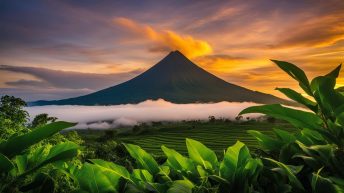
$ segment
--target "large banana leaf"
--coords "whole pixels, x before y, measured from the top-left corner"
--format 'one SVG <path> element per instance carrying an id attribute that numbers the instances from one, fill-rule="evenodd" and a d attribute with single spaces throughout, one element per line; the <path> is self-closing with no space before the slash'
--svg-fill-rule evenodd
<path id="1" fill-rule="evenodd" d="M 29 174 L 46 165 L 50 163 L 53 163 L 57 161 L 62 161 L 66 160 L 71 159 L 78 155 L 78 150 L 79 146 L 71 142 L 66 142 L 54 146 L 50 149 L 49 153 L 46 158 L 42 158 L 42 161 L 33 167 L 26 171 L 20 174 L 20 176 L 24 176 Z M 18 163 L 23 164 L 24 160 L 20 160 L 23 161 Z M 22 164 L 20 167 L 24 167 Z"/>
<path id="2" fill-rule="evenodd" d="M 290 182 L 291 185 L 295 188 L 299 190 L 304 190 L 304 188 L 302 184 L 295 175 L 291 167 L 288 166 L 283 163 L 277 161 L 269 158 L 264 158 L 264 159 L 269 161 L 277 165 L 285 174 L 288 178 Z"/>
<path id="3" fill-rule="evenodd" d="M 136 160 L 139 166 L 140 167 L 147 170 L 152 174 L 154 175 L 160 172 L 160 170 L 159 166 L 155 160 L 154 159 L 152 155 L 151 155 L 141 148 L 139 146 L 131 144 L 124 144 L 127 150 L 131 156 L 132 157 Z"/>
<path id="4" fill-rule="evenodd" d="M 211 150 L 201 143 L 195 140 L 189 139 L 187 137 L 186 142 L 186 144 L 188 151 L 189 156 L 193 161 L 202 166 L 206 169 L 209 170 L 213 170 L 217 168 L 218 168 L 219 165 L 217 157 L 214 151 Z"/>
<path id="5" fill-rule="evenodd" d="M 14 164 L 4 155 L 0 153 L 0 173 L 3 173 L 8 172 L 12 169 L 14 168 Z"/>
<path id="6" fill-rule="evenodd" d="M 90 161 L 96 165 L 100 167 L 105 171 L 107 172 L 111 172 L 119 176 L 120 176 L 126 180 L 131 181 L 130 175 L 126 168 L 124 167 L 111 162 L 109 162 L 99 159 L 91 159 Z"/>
<path id="7" fill-rule="evenodd" d="M 239 168 L 243 169 L 251 157 L 251 156 L 247 147 L 242 142 L 238 141 L 234 145 L 228 148 L 220 165 L 220 176 L 224 178 L 231 182 L 235 176 L 236 172 Z"/>
<path id="8" fill-rule="evenodd" d="M 163 145 L 161 148 L 166 156 L 167 158 L 167 159 L 166 163 L 175 170 L 184 172 L 184 174 L 190 173 L 192 174 L 196 174 L 196 168 L 194 164 L 191 159 L 185 157 L 176 151 L 168 148 Z"/>
<path id="9" fill-rule="evenodd" d="M 275 139 L 262 133 L 258 131 L 253 130 L 249 130 L 248 133 L 256 138 L 260 146 L 265 150 L 269 151 L 273 151 L 280 150 L 284 144 L 283 141 Z"/>
<path id="10" fill-rule="evenodd" d="M 326 76 L 320 76 L 322 77 L 317 77 L 312 80 L 311 86 L 314 93 L 314 96 L 319 105 L 322 110 L 323 114 L 324 114 L 329 118 L 335 114 L 337 108 L 344 104 L 344 96 L 334 89 L 336 82 L 335 78 Z"/>
<path id="11" fill-rule="evenodd" d="M 168 189 L 166 193 L 192 193 L 192 190 L 194 186 L 194 184 L 188 180 L 176 180 L 175 182 L 174 180 L 170 188 Z"/>
<path id="12" fill-rule="evenodd" d="M 76 125 L 76 123 L 71 123 L 59 121 L 59 122 L 50 123 L 50 124 L 39 127 L 32 131 L 23 135 L 18 136 L 11 138 L 8 140 L 0 144 L 0 152 L 10 158 L 20 153 L 32 145 L 44 139 L 45 139 L 62 130 Z"/>
<path id="13" fill-rule="evenodd" d="M 240 112 L 239 115 L 251 113 L 260 113 L 268 115 L 275 118 L 280 119 L 287 121 L 293 125 L 298 128 L 302 128 L 317 129 L 321 127 L 322 121 L 316 114 L 299 110 L 288 108 L 283 106 L 279 104 L 274 104 L 272 105 L 267 105 L 255 106 L 249 107 Z"/>
<path id="14" fill-rule="evenodd" d="M 118 175 L 112 172 L 108 172 L 108 170 L 97 165 L 92 164 L 88 163 L 85 163 L 79 171 L 77 171 L 75 175 L 78 180 L 80 188 L 81 189 L 77 192 L 99 193 L 114 193 L 118 192 L 121 176 Z"/>
<path id="15" fill-rule="evenodd" d="M 48 175 L 44 173 L 40 173 L 38 174 L 37 174 L 34 180 L 30 183 L 20 188 L 20 191 L 25 192 L 31 191 L 37 193 L 54 193 L 55 191 L 55 183 L 53 179 Z"/>
<path id="16" fill-rule="evenodd" d="M 303 70 L 299 68 L 295 65 L 288 62 L 281 61 L 275 60 L 271 60 L 275 63 L 283 70 L 299 83 L 300 87 L 310 96 L 313 96 L 309 81 L 306 75 Z"/>
<path id="17" fill-rule="evenodd" d="M 291 89 L 287 88 L 277 88 L 275 89 L 279 91 L 289 98 L 305 106 L 314 112 L 317 112 L 318 110 L 317 104 L 314 102 L 301 95 L 301 94 Z"/>
<path id="18" fill-rule="evenodd" d="M 330 179 L 320 176 L 319 172 L 320 174 L 321 168 L 317 173 L 313 173 L 312 176 L 311 184 L 313 192 L 314 193 L 325 193 L 323 192 L 330 193 L 339 193 L 341 192 L 337 191 L 334 185 L 331 181 Z"/>

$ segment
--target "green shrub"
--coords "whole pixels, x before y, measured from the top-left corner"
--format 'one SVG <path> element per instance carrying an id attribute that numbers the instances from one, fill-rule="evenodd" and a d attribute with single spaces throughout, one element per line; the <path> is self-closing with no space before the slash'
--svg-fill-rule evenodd
<path id="1" fill-rule="evenodd" d="M 270 173 L 281 173 L 281 169 L 284 175 L 290 173 L 283 167 L 288 165 L 291 170 L 297 166 L 297 176 L 289 176 L 289 187 L 286 186 L 285 192 L 297 191 L 304 192 L 340 192 L 344 190 L 344 103 L 344 96 L 340 89 L 335 89 L 336 81 L 340 71 L 341 65 L 326 75 L 317 77 L 310 82 L 304 72 L 299 68 L 291 63 L 273 60 L 276 64 L 298 82 L 303 91 L 309 96 L 306 97 L 290 88 L 277 88 L 277 90 L 296 102 L 304 106 L 308 111 L 296 109 L 280 105 L 266 105 L 250 107 L 242 111 L 240 115 L 248 113 L 261 113 L 277 119 L 283 119 L 299 129 L 297 133 L 292 133 L 279 129 L 274 130 L 276 138 L 269 137 L 257 131 L 249 131 L 259 142 L 263 150 L 270 154 L 270 157 L 275 158 L 278 162 L 270 158 L 265 158 L 267 167 L 271 167 Z M 281 178 L 272 178 L 274 183 L 269 187 L 274 187 Z M 278 167 L 278 171 L 269 165 L 274 165 Z"/>
<path id="2" fill-rule="evenodd" d="M 53 170 L 44 171 L 44 167 L 50 164 L 73 158 L 78 154 L 78 145 L 71 142 L 62 143 L 55 145 L 43 146 L 29 150 L 30 147 L 43 140 L 64 129 L 76 125 L 72 123 L 62 122 L 57 122 L 39 127 L 34 130 L 21 135 L 12 137 L 7 140 L 0 143 L 0 192 L 25 192 L 29 191 L 38 192 L 54 192 L 55 188 L 55 184 L 54 180 L 50 175 Z"/>

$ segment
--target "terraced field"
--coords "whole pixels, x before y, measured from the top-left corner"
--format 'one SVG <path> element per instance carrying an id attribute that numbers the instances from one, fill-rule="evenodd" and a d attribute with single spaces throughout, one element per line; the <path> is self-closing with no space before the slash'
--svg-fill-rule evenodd
<path id="1" fill-rule="evenodd" d="M 185 155 L 187 152 L 185 144 L 185 138 L 191 138 L 200 141 L 215 151 L 220 154 L 229 146 L 233 144 L 238 140 L 243 142 L 253 149 L 258 145 L 257 141 L 252 136 L 247 133 L 247 130 L 257 130 L 269 135 L 273 135 L 272 130 L 273 128 L 277 128 L 281 126 L 286 127 L 290 130 L 293 130 L 287 124 L 283 123 L 229 123 L 222 122 L 218 123 L 198 123 L 194 124 L 186 123 L 177 123 L 148 128 L 145 132 L 138 134 L 120 135 L 116 137 L 116 140 L 122 142 L 136 144 L 140 146 L 148 152 L 158 156 L 162 155 L 161 146 L 162 145 L 172 148 Z"/>

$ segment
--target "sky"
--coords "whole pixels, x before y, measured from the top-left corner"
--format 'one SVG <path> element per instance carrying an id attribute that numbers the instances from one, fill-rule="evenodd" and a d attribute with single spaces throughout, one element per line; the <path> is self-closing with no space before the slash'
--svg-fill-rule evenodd
<path id="1" fill-rule="evenodd" d="M 179 50 L 199 66 L 227 81 L 250 89 L 281 96 L 274 88 L 279 87 L 289 87 L 297 90 L 297 83 L 274 65 L 269 59 L 289 61 L 304 69 L 310 78 L 327 73 L 344 61 L 344 0 L 300 0 L 296 1 L 286 0 L 223 0 L 177 0 L 173 1 L 151 0 L 120 1 L 104 0 L 100 1 L 86 0 L 31 1 L 21 0 L 0 0 L 0 94 L 11 94 L 28 100 L 51 99 L 59 99 L 87 94 L 128 80 L 148 69 L 155 64 L 171 51 Z M 342 75 L 337 82 L 339 86 L 344 86 L 344 79 Z"/>

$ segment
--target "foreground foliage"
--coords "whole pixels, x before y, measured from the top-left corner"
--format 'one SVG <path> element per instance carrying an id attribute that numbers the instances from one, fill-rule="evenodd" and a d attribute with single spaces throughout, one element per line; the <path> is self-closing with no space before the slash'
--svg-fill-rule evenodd
<path id="1" fill-rule="evenodd" d="M 310 82 L 304 72 L 293 64 L 281 61 L 274 61 L 276 64 L 298 82 L 303 91 L 308 94 L 307 98 L 292 89 L 286 88 L 276 88 L 281 92 L 291 99 L 305 106 L 310 111 L 303 111 L 279 105 L 266 105 L 247 108 L 239 114 L 254 113 L 262 113 L 280 119 L 287 121 L 300 130 L 295 133 L 290 133 L 280 129 L 275 129 L 276 138 L 272 138 L 257 131 L 248 131 L 251 135 L 255 136 L 258 141 L 265 152 L 267 152 L 270 158 L 264 159 L 274 163 L 282 169 L 274 173 L 281 173 L 288 176 L 288 182 L 282 192 L 288 192 L 290 188 L 294 191 L 305 192 L 329 192 L 344 192 L 344 98 L 342 88 L 335 89 L 336 82 L 341 68 L 341 65 L 326 75 L 317 77 Z M 269 186 L 273 187 L 277 190 L 276 183 L 280 181 L 280 177 L 273 176 L 274 181 Z M 288 170 L 291 171 L 297 167 L 297 175 L 292 176 Z M 282 164 L 288 165 L 289 169 L 285 168 Z"/>

